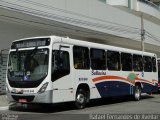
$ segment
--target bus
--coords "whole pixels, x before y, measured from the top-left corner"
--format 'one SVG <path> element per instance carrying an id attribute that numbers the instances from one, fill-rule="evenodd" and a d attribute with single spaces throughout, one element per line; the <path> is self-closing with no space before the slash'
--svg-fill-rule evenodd
<path id="1" fill-rule="evenodd" d="M 89 101 L 93 99 L 98 99 L 107 97 L 128 96 L 132 97 L 137 101 L 139 101 L 141 97 L 141 93 L 151 93 L 157 90 L 158 84 L 158 78 L 157 59 L 156 54 L 140 51 L 107 45 L 79 40 L 73 39 L 67 37 L 51 36 L 46 36 L 42 37 L 35 37 L 22 39 L 14 41 L 13 42 L 9 51 L 9 56 L 7 69 L 6 82 L 6 89 L 9 102 L 15 102 L 25 104 L 37 103 L 42 104 L 50 104 L 66 102 L 74 102 L 76 107 L 80 109 L 84 108 Z"/>

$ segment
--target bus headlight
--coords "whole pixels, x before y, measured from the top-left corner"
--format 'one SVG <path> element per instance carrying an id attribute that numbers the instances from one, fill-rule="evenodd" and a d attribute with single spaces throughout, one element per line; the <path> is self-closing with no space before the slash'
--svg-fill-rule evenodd
<path id="1" fill-rule="evenodd" d="M 45 92 L 46 89 L 48 85 L 48 82 L 44 83 L 46 84 L 42 84 L 44 85 L 39 89 L 38 93 L 42 93 Z"/>

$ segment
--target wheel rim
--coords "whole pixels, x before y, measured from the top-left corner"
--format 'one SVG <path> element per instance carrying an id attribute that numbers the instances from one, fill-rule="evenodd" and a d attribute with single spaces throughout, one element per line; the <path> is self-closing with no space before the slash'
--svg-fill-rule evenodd
<path id="1" fill-rule="evenodd" d="M 138 99 L 140 98 L 140 91 L 141 90 L 137 89 L 135 91 L 135 98 Z"/>
<path id="2" fill-rule="evenodd" d="M 85 96 L 82 94 L 78 94 L 77 97 L 77 102 L 81 104 L 83 104 L 85 100 Z"/>

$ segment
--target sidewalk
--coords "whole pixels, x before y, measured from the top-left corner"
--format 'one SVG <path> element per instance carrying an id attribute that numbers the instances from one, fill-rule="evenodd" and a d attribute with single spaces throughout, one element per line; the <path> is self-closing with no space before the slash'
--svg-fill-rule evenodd
<path id="1" fill-rule="evenodd" d="M 0 95 L 0 107 L 7 106 L 9 106 L 9 104 L 7 100 L 6 95 Z"/>

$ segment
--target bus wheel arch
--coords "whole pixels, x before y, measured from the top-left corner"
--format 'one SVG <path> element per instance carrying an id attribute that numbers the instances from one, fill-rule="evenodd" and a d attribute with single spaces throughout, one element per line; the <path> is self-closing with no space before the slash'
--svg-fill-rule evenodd
<path id="1" fill-rule="evenodd" d="M 83 84 L 78 85 L 75 98 L 75 104 L 76 108 L 81 109 L 85 108 L 86 103 L 89 103 L 90 97 L 90 92 L 89 85 L 85 83 L 81 83 Z"/>

